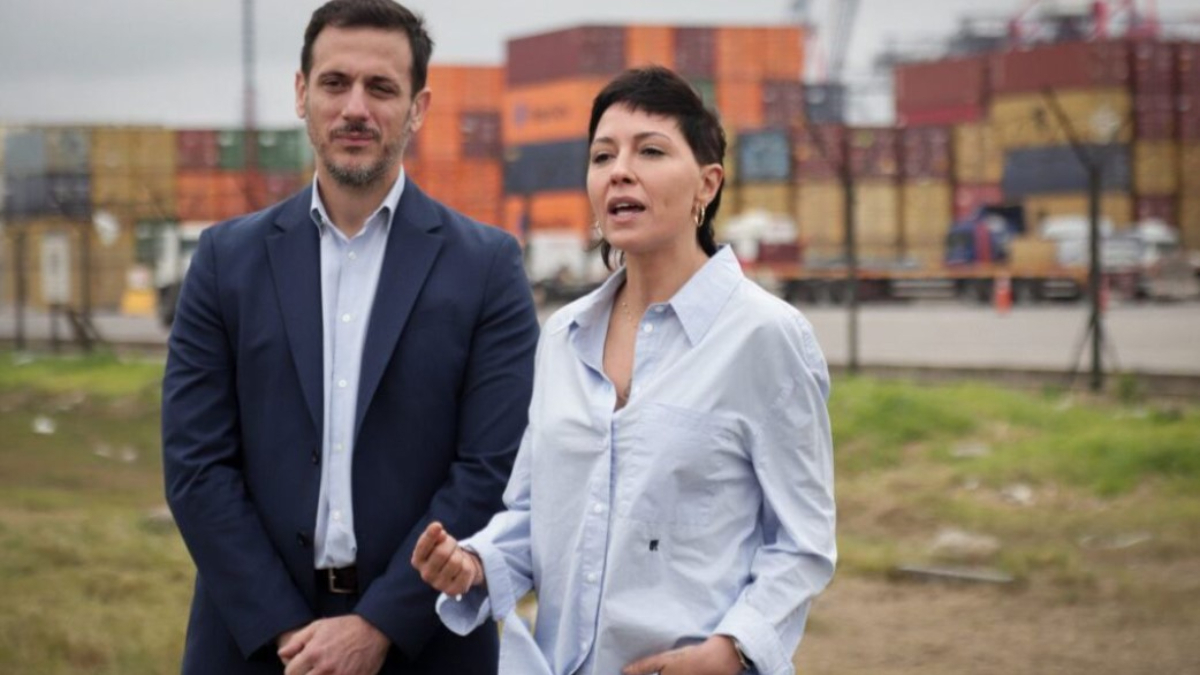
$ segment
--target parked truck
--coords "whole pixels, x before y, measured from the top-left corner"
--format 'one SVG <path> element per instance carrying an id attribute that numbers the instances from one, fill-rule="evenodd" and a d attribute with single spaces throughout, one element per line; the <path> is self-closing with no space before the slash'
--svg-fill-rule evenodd
<path id="1" fill-rule="evenodd" d="M 1030 229 L 1020 206 L 983 206 L 966 218 L 950 225 L 945 236 L 942 260 L 935 264 L 926 264 L 901 256 L 889 261 L 860 261 L 857 279 L 860 300 L 900 300 L 935 297 L 960 298 L 985 303 L 993 301 L 998 282 L 1008 285 L 1013 303 L 1079 299 L 1088 292 L 1088 222 L 1081 216 L 1057 217 Z M 759 241 L 750 256 L 738 251 L 748 274 L 791 301 L 841 304 L 848 298 L 845 259 L 806 260 L 801 242 Z M 1121 297 L 1144 297 L 1150 288 L 1143 258 L 1143 244 L 1134 232 L 1117 233 L 1108 221 L 1102 222 L 1100 260 L 1106 290 Z"/>

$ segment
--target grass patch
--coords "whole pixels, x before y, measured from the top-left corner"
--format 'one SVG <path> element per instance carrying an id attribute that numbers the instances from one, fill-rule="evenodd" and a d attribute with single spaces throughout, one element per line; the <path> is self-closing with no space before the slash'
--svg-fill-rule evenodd
<path id="1" fill-rule="evenodd" d="M 1188 582 L 1200 568 L 1200 410 L 1195 406 L 1156 407 L 1135 396 L 1082 399 L 1052 388 L 1031 395 L 975 383 L 923 385 L 851 377 L 837 382 L 832 401 L 839 518 L 840 576 L 885 579 L 898 564 L 940 562 L 930 547 L 938 532 L 949 527 L 995 538 L 1001 546 L 985 563 L 1002 569 L 1064 604 L 1101 601 L 1107 596 L 1146 616 L 1183 616 L 1200 602 L 1200 584 Z M 176 531 L 148 524 L 147 513 L 163 505 L 159 432 L 160 362 L 124 363 L 112 357 L 40 358 L 26 364 L 0 353 L 0 537 L 0 592 L 9 600 L 0 616 L 0 659 L 6 673 L 177 673 L 194 570 Z M 1022 486 L 1026 497 L 1014 499 L 1013 485 Z"/>

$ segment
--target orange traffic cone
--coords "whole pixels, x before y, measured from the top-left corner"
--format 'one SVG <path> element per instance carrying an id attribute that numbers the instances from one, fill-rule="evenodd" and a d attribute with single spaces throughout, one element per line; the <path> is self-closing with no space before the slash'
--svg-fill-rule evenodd
<path id="1" fill-rule="evenodd" d="M 998 275 L 994 282 L 994 302 L 996 310 L 999 314 L 1005 314 L 1010 310 L 1012 303 L 1012 293 L 1011 280 L 1008 275 Z"/>

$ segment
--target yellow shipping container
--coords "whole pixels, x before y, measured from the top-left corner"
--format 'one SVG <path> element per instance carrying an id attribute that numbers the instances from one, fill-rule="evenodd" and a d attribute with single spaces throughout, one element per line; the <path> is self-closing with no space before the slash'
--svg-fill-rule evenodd
<path id="1" fill-rule="evenodd" d="M 1071 125 L 1078 140 L 1087 143 L 1131 142 L 1134 126 L 1128 123 L 1132 110 L 1132 96 L 1126 88 L 1104 88 L 1059 90 L 1053 93 L 1059 107 Z M 1000 147 L 1006 149 L 1069 144 L 1069 138 L 1058 115 L 1042 93 L 996 95 L 991 102 L 990 117 Z"/>
<path id="2" fill-rule="evenodd" d="M 504 97 L 503 122 L 503 139 L 506 146 L 521 145 L 578 138 L 586 133 L 593 99 L 610 78 L 588 77 L 520 87 L 506 90 Z"/>
<path id="3" fill-rule="evenodd" d="M 855 223 L 856 243 L 864 250 L 895 250 L 900 241 L 899 187 L 891 181 L 862 181 L 855 185 Z M 799 232 L 801 240 L 815 249 L 830 245 L 841 245 L 844 241 L 844 192 L 838 181 L 808 181 L 800 184 L 799 199 Z"/>
<path id="4" fill-rule="evenodd" d="M 953 150 L 954 154 L 954 174 L 957 182 L 972 184 L 997 184 L 1001 182 L 1003 174 L 1003 152 L 998 142 L 997 135 L 991 123 L 981 122 L 954 126 Z"/>
<path id="5" fill-rule="evenodd" d="M 1183 143 L 1180 148 L 1179 192 L 1184 195 L 1200 193 L 1200 142 Z"/>
<path id="6" fill-rule="evenodd" d="M 906 183 L 901 186 L 901 205 L 903 229 L 903 239 L 907 248 L 912 250 L 928 248 L 933 244 L 939 251 L 953 218 L 953 189 L 949 181 L 926 181 L 917 183 Z"/>
<path id="7" fill-rule="evenodd" d="M 757 209 L 765 210 L 773 214 L 789 217 L 794 219 L 796 215 L 796 209 L 797 191 L 795 186 L 786 182 L 778 183 L 757 183 L 741 186 L 740 190 L 728 191 L 722 195 L 722 209 L 725 208 L 726 193 L 737 192 L 736 210 L 731 210 L 731 214 L 742 213 Z"/>
<path id="8" fill-rule="evenodd" d="M 1030 235 L 1015 238 L 1010 245 L 1010 260 L 1013 271 L 1029 270 L 1042 271 L 1054 267 L 1057 263 L 1057 245 L 1054 241 L 1043 239 Z"/>
<path id="9" fill-rule="evenodd" d="M 93 173 L 112 172 L 134 173 L 147 175 L 160 171 L 174 172 L 176 165 L 176 140 L 173 130 L 155 127 L 98 127 L 92 130 L 91 165 Z"/>
<path id="10" fill-rule="evenodd" d="M 7 271 L 2 296 L 5 303 L 16 303 L 16 257 L 23 254 L 27 307 L 45 310 L 49 305 L 51 288 L 44 273 L 50 268 L 52 252 L 60 249 L 51 246 L 51 240 L 59 241 L 66 251 L 66 270 L 61 270 L 61 278 L 66 284 L 65 305 L 82 310 L 85 285 L 90 296 L 91 308 L 99 310 L 118 309 L 126 283 L 133 252 L 132 230 L 122 230 L 115 233 L 115 238 L 103 238 L 86 222 L 54 217 L 21 221 L 20 231 L 24 233 L 24 246 L 19 250 L 16 245 L 16 226 L 11 226 L 1 259 Z M 90 254 L 88 281 L 84 281 L 83 252 L 85 233 Z M 64 328 L 64 340 L 68 337 Z"/>
<path id="11" fill-rule="evenodd" d="M 1140 141 L 1133 144 L 1134 192 L 1142 196 L 1171 196 L 1179 190 L 1180 164 L 1179 145 L 1173 141 Z"/>
<path id="12" fill-rule="evenodd" d="M 1200 194 L 1194 193 L 1186 193 L 1181 197 L 1180 210 L 1180 230 L 1184 248 L 1191 251 L 1200 252 Z"/>
<path id="13" fill-rule="evenodd" d="M 173 219 L 176 215 L 175 171 L 102 171 L 93 173 L 91 183 L 93 209 L 109 211 L 122 222 L 122 226 L 132 227 L 138 220 L 153 219 Z"/>
<path id="14" fill-rule="evenodd" d="M 1086 193 L 1058 193 L 1032 196 L 1026 198 L 1023 203 L 1027 225 L 1033 232 L 1037 232 L 1044 219 L 1057 216 L 1088 216 L 1088 197 Z M 1101 214 L 1103 218 L 1108 218 L 1116 229 L 1127 229 L 1133 221 L 1133 204 L 1130 194 L 1123 192 L 1109 192 L 1101 195 Z"/>

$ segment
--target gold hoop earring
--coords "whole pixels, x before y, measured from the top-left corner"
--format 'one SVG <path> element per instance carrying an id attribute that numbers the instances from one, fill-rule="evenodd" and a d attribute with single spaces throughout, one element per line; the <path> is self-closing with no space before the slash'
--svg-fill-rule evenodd
<path id="1" fill-rule="evenodd" d="M 598 219 L 593 221 L 593 230 L 594 238 L 597 240 L 603 239 L 603 232 L 600 224 Z"/>
<path id="2" fill-rule="evenodd" d="M 695 220 L 696 227 L 699 228 L 703 226 L 706 213 L 706 206 L 702 203 L 699 204 Z"/>

